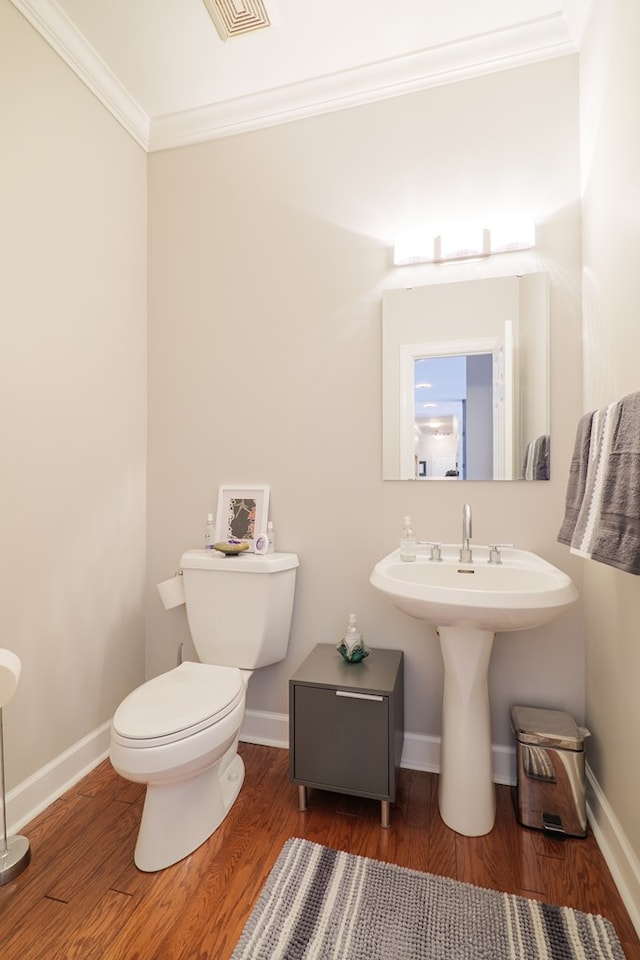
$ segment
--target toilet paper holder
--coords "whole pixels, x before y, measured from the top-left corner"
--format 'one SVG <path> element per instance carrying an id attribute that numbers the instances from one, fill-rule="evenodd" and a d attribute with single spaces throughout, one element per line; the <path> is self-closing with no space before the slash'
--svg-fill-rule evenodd
<path id="1" fill-rule="evenodd" d="M 156 585 L 161 600 L 165 609 L 169 610 L 185 603 L 184 583 L 182 570 L 178 570 L 174 576 L 157 584 Z"/>

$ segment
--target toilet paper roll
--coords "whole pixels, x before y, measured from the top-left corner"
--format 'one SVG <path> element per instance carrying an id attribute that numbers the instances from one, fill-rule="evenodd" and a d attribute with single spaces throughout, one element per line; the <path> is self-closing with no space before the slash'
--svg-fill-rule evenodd
<path id="1" fill-rule="evenodd" d="M 183 577 L 180 573 L 175 576 L 156 585 L 162 602 L 165 609 L 171 609 L 185 603 L 185 599 Z"/>
<path id="2" fill-rule="evenodd" d="M 6 649 L 0 649 L 0 708 L 4 707 L 12 697 L 17 687 L 21 670 L 21 661 L 13 652 Z"/>

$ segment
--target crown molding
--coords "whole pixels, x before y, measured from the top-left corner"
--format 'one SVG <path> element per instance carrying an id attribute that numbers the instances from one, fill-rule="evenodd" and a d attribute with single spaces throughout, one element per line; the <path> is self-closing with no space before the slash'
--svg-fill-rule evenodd
<path id="1" fill-rule="evenodd" d="M 148 151 L 150 124 L 149 118 L 123 87 L 119 81 L 53 0 L 11 0 L 14 6 L 36 30 L 48 44 L 74 72 L 123 127 L 144 149 Z"/>
<path id="2" fill-rule="evenodd" d="M 578 41 L 595 0 L 566 0 L 572 17 L 559 14 L 532 21 L 526 24 L 432 48 L 410 55 L 239 98 L 209 104 L 203 107 L 163 116 L 148 117 L 53 0 L 10 0 L 14 5 L 139 144 L 151 152 L 217 139 L 421 91 L 428 88 L 578 52 Z"/>
<path id="3" fill-rule="evenodd" d="M 512 28 L 430 49 L 414 54 L 233 100 L 212 104 L 198 109 L 151 119 L 149 150 L 155 151 L 216 139 L 420 91 L 434 86 L 475 77 L 510 68 L 577 52 L 577 46 L 570 35 L 564 17 L 557 15 Z"/>
<path id="4" fill-rule="evenodd" d="M 576 43 L 579 49 L 582 44 L 582 40 L 586 29 L 596 5 L 596 0 L 564 0 L 563 14 L 568 26 L 569 33 Z"/>

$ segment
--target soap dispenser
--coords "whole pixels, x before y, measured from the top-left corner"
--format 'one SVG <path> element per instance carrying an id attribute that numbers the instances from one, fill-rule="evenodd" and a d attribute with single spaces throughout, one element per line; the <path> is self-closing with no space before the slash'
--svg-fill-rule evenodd
<path id="1" fill-rule="evenodd" d="M 417 542 L 411 524 L 411 519 L 408 515 L 403 518 L 403 523 L 400 541 L 400 560 L 407 562 L 411 562 L 416 560 L 417 550 Z"/>
<path id="2" fill-rule="evenodd" d="M 355 663 L 360 661 L 369 655 L 370 651 L 364 644 L 362 636 L 359 631 L 355 613 L 350 613 L 347 628 L 344 636 L 338 645 L 337 649 L 346 661 Z"/>

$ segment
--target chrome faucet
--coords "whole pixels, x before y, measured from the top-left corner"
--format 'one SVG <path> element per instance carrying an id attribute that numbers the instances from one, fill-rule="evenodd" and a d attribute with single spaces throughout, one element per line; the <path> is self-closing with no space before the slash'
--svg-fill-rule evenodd
<path id="1" fill-rule="evenodd" d="M 472 534 L 472 525 L 471 508 L 469 504 L 465 504 L 463 508 L 462 542 L 462 546 L 460 551 L 459 560 L 462 563 L 472 563 L 472 551 L 470 545 Z"/>

